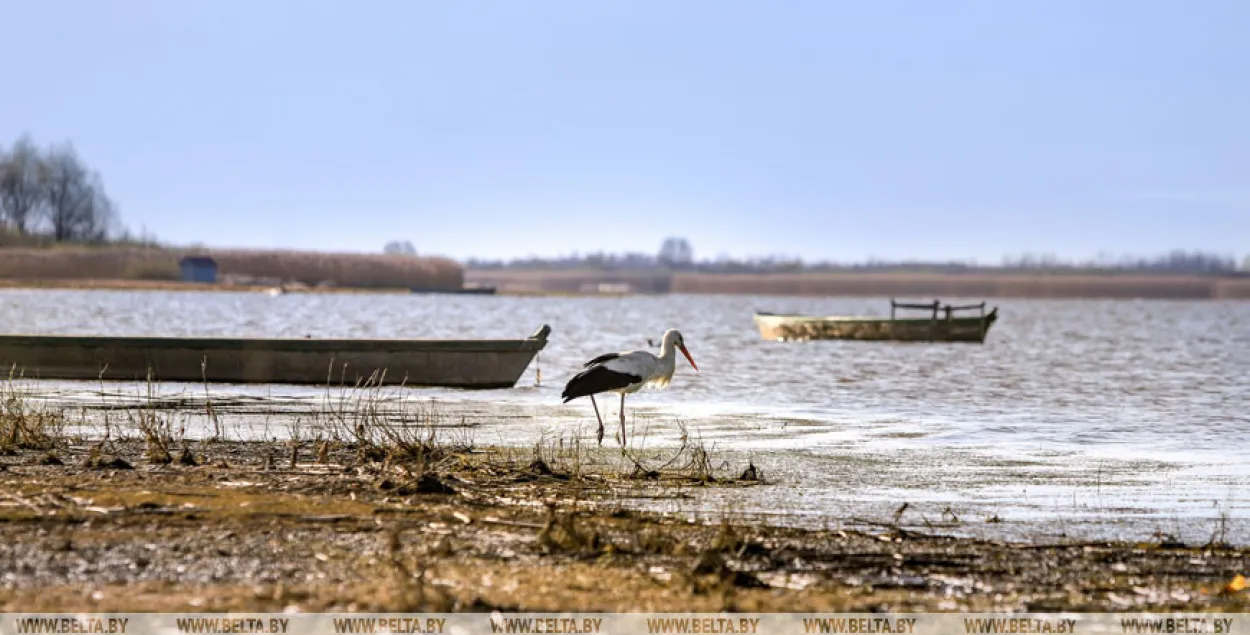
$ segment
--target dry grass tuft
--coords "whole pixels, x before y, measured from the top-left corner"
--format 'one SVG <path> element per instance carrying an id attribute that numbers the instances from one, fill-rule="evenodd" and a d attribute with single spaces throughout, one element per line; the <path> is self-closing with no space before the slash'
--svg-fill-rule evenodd
<path id="1" fill-rule="evenodd" d="M 638 450 L 625 447 L 622 452 L 624 458 L 633 468 L 626 477 L 637 480 L 676 480 L 699 484 L 727 483 L 754 484 L 763 483 L 763 475 L 752 462 L 738 477 L 731 473 L 718 475 L 712 453 L 699 436 L 692 437 L 684 422 L 678 419 L 677 425 L 681 432 L 681 445 L 665 457 L 657 453 L 649 463 Z M 729 464 L 721 461 L 722 470 Z"/>
<path id="2" fill-rule="evenodd" d="M 21 449 L 50 450 L 64 444 L 65 417 L 61 410 L 42 408 L 32 403 L 26 394 L 17 384 L 11 372 L 9 379 L 0 390 L 0 453 L 12 453 Z"/>
<path id="3" fill-rule="evenodd" d="M 386 374 L 384 370 L 373 374 L 349 387 L 341 385 L 336 396 L 329 379 L 323 399 L 323 408 L 315 420 L 308 422 L 314 434 L 320 460 L 328 455 L 330 442 L 356 448 L 359 460 L 366 462 L 384 461 L 390 464 L 402 465 L 419 473 L 457 453 L 471 451 L 473 442 L 463 430 L 455 427 L 434 401 L 410 401 L 403 386 L 387 386 L 383 384 Z M 448 430 L 460 430 L 461 438 L 448 438 Z"/>
<path id="4" fill-rule="evenodd" d="M 174 462 L 173 450 L 179 442 L 185 443 L 185 426 L 175 428 L 171 417 L 153 407 L 149 407 L 130 412 L 130 425 L 146 443 L 145 458 L 153 464 L 170 464 Z M 157 399 L 155 383 L 149 368 L 147 380 L 147 403 L 155 406 Z"/>

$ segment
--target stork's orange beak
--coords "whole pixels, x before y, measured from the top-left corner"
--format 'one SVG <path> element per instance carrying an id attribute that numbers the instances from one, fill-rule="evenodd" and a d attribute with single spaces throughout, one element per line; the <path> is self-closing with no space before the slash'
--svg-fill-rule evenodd
<path id="1" fill-rule="evenodd" d="M 695 363 L 686 347 L 683 345 L 679 345 L 680 350 L 695 370 L 698 371 L 698 367 L 696 363 Z"/>

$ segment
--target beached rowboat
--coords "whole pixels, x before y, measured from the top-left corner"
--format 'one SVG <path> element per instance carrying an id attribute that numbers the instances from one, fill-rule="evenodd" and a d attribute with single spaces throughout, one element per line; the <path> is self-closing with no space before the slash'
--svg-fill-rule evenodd
<path id="1" fill-rule="evenodd" d="M 545 347 L 551 329 L 546 324 L 530 337 L 512 340 L 448 340 L 378 339 L 121 337 L 58 335 L 0 335 L 0 365 L 27 379 L 144 380 L 150 375 L 156 381 L 187 382 L 265 383 L 354 385 L 368 381 L 375 385 L 442 386 L 468 388 L 506 388 L 514 386 L 533 358 Z"/>
<path id="2" fill-rule="evenodd" d="M 805 340 L 874 340 L 932 342 L 983 342 L 989 329 L 997 319 L 997 307 L 986 314 L 985 303 L 959 306 L 942 305 L 937 300 L 928 304 L 899 303 L 891 300 L 891 316 L 887 318 L 850 316 L 818 316 L 756 312 L 753 319 L 763 339 L 782 341 Z M 931 316 L 918 318 L 897 318 L 896 309 L 922 309 L 931 311 Z M 955 312 L 979 309 L 980 315 L 972 317 L 955 317 Z"/>

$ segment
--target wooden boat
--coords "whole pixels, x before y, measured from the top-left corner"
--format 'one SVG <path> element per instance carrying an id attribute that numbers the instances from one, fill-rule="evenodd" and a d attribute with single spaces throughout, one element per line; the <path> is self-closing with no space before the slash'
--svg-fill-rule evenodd
<path id="1" fill-rule="evenodd" d="M 427 288 L 412 288 L 411 292 L 415 294 L 445 294 L 468 295 L 493 295 L 497 294 L 497 287 L 491 286 L 467 286 L 459 288 L 451 289 Z"/>
<path id="2" fill-rule="evenodd" d="M 799 340 L 854 340 L 936 342 L 972 342 L 983 343 L 990 328 L 997 319 L 997 307 L 986 314 L 984 302 L 972 305 L 942 305 L 939 301 L 923 304 L 895 302 L 891 299 L 891 314 L 889 318 L 849 316 L 815 316 L 756 312 L 753 319 L 763 339 L 780 341 Z M 920 309 L 930 311 L 931 316 L 916 318 L 898 318 L 897 309 Z M 955 312 L 979 310 L 980 314 L 972 317 L 955 317 Z"/>
<path id="3" fill-rule="evenodd" d="M 0 365 L 25 378 L 87 380 L 146 380 L 178 382 L 262 383 L 354 385 L 371 380 L 373 385 L 439 386 L 482 389 L 513 387 L 534 357 L 545 347 L 551 328 L 545 325 L 526 339 L 470 340 L 352 339 L 283 338 L 277 339 L 77 336 L 69 335 L 0 335 Z"/>

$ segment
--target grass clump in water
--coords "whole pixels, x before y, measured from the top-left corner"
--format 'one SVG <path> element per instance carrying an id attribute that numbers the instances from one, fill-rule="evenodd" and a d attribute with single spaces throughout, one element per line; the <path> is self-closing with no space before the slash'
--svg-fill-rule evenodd
<path id="1" fill-rule="evenodd" d="M 443 439 L 439 433 L 452 426 L 434 402 L 420 403 L 397 410 L 385 406 L 398 398 L 383 391 L 386 371 L 376 371 L 353 387 L 354 397 L 345 386 L 337 399 L 331 399 L 329 382 L 324 402 L 324 418 L 313 422 L 318 440 L 338 442 L 355 447 L 361 462 L 383 462 L 415 466 L 419 471 L 457 453 L 472 450 L 472 442 L 468 439 Z M 397 390 L 404 390 L 402 382 Z"/>
<path id="2" fill-rule="evenodd" d="M 0 453 L 11 454 L 19 450 L 51 450 L 64 444 L 65 417 L 61 411 L 41 408 L 31 402 L 25 392 L 16 385 L 11 372 L 8 382 L 0 392 Z"/>

